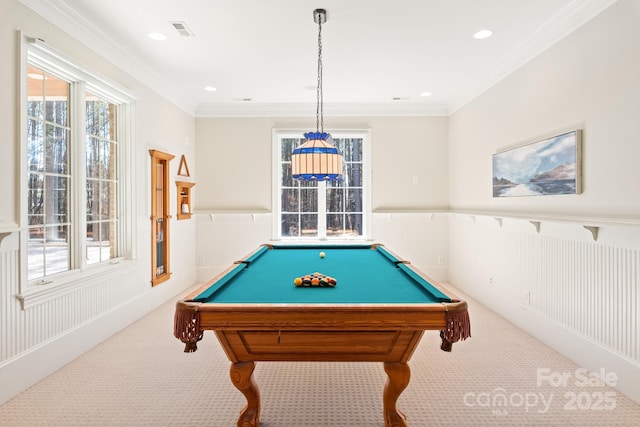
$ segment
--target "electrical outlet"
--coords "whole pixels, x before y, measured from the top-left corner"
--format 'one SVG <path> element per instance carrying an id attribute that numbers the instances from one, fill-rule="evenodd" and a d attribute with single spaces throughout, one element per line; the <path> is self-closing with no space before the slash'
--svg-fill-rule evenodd
<path id="1" fill-rule="evenodd" d="M 489 277 L 489 284 L 493 284 L 494 279 L 492 278 L 494 277 Z"/>

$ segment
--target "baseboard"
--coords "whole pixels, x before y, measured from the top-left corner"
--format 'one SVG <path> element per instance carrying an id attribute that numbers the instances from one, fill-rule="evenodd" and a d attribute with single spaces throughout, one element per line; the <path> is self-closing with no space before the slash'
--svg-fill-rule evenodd
<path id="1" fill-rule="evenodd" d="M 85 324 L 81 325 L 65 334 L 47 342 L 0 365 L 0 404 L 4 403 L 61 368 L 81 355 L 168 301 L 176 298 L 177 294 L 185 293 L 193 285 L 192 281 L 176 281 L 170 286 L 161 286 L 155 287 Z"/>

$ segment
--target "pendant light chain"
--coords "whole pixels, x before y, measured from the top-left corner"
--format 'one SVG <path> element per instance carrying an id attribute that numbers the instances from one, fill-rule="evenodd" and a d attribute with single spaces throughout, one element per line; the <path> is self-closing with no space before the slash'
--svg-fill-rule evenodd
<path id="1" fill-rule="evenodd" d="M 344 163 L 342 155 L 336 147 L 330 134 L 324 132 L 323 103 L 323 73 L 322 50 L 322 24 L 326 22 L 326 9 L 316 9 L 313 14 L 314 20 L 318 25 L 318 47 L 316 107 L 316 132 L 304 133 L 305 141 L 299 146 L 293 149 L 291 157 L 291 175 L 293 179 L 315 182 L 341 180 L 344 172 Z"/>
<path id="2" fill-rule="evenodd" d="M 322 58 L 322 40 L 321 36 L 322 32 L 322 17 L 319 17 L 318 22 L 319 29 L 318 32 L 318 67 L 317 74 L 318 72 L 317 81 L 317 115 L 316 132 L 324 132 L 323 117 L 323 78 L 322 71 L 323 73 Z"/>

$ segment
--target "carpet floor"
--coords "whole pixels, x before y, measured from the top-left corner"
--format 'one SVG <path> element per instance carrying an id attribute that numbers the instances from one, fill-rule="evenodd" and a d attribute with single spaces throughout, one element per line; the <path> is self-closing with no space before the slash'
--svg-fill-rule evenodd
<path id="1" fill-rule="evenodd" d="M 398 408 L 406 414 L 408 426 L 640 426 L 640 406 L 611 388 L 584 381 L 586 374 L 575 364 L 462 293 L 458 293 L 470 306 L 472 339 L 455 344 L 451 353 L 440 352 L 438 331 L 427 331 L 409 363 L 412 375 L 410 383 L 398 400 Z M 183 354 L 183 345 L 172 336 L 174 301 L 164 305 L 4 404 L 0 408 L 0 426 L 235 426 L 238 414 L 245 403 L 244 397 L 229 381 L 229 362 L 212 332 L 208 330 L 195 353 Z M 382 392 L 386 377 L 381 363 L 258 362 L 254 375 L 261 391 L 261 427 L 383 427 Z"/>

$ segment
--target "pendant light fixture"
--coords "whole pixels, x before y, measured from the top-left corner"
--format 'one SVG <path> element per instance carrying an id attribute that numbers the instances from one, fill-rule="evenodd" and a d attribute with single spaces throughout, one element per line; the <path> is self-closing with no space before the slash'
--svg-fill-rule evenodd
<path id="1" fill-rule="evenodd" d="M 316 131 L 304 133 L 305 142 L 293 150 L 291 162 L 293 178 L 307 181 L 320 180 L 342 180 L 343 166 L 343 160 L 342 156 L 334 145 L 331 135 L 325 132 L 323 126 L 323 96 L 322 73 L 323 69 L 322 62 L 322 26 L 326 21 L 326 9 L 316 9 L 313 13 L 315 21 L 318 25 L 318 65 L 317 88 Z"/>

